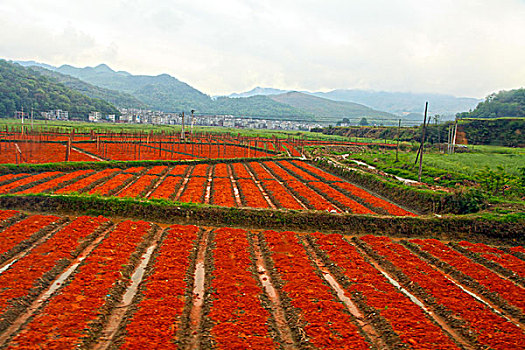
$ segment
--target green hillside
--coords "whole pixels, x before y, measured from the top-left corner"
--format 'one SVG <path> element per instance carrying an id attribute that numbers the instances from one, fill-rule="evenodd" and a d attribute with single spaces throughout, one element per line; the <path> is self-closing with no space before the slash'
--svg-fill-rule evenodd
<path id="1" fill-rule="evenodd" d="M 222 97 L 214 99 L 185 83 L 167 74 L 162 74 L 157 76 L 135 75 L 123 71 L 116 72 L 106 65 L 102 64 L 95 67 L 76 68 L 71 66 L 65 65 L 55 69 L 60 73 L 72 76 L 94 85 L 104 88 L 119 91 L 133 96 L 151 108 L 167 112 L 189 111 L 193 109 L 202 114 L 229 114 L 237 116 L 264 117 L 291 120 L 314 120 L 313 114 L 272 100 L 266 97 L 260 96 L 253 98 L 232 98 Z"/>
<path id="2" fill-rule="evenodd" d="M 502 91 L 489 95 L 483 102 L 479 103 L 475 109 L 469 112 L 460 113 L 456 116 L 460 118 L 501 118 L 505 117 L 512 118 L 525 118 L 525 88 L 515 89 L 516 90 Z"/>
<path id="3" fill-rule="evenodd" d="M 57 68 L 58 72 L 72 76 L 94 85 L 109 89 L 127 93 L 132 95 L 153 109 L 169 112 L 187 111 L 192 109 L 199 110 L 208 110 L 211 102 L 211 98 L 201 92 L 171 76 L 164 74 L 156 76 L 136 75 L 132 75 L 126 72 L 118 72 L 114 71 L 106 65 L 102 64 L 95 67 L 76 68 L 66 65 Z"/>
<path id="4" fill-rule="evenodd" d="M 215 100 L 212 107 L 215 113 L 219 114 L 250 115 L 256 117 L 266 117 L 270 119 L 282 119 L 300 121 L 313 121 L 318 119 L 313 114 L 291 106 L 287 104 L 275 101 L 268 97 L 259 95 L 245 98 L 236 98 L 220 97 Z"/>
<path id="5" fill-rule="evenodd" d="M 79 92 L 89 97 L 107 101 L 118 107 L 125 108 L 133 108 L 144 109 L 149 107 L 146 104 L 142 102 L 135 97 L 127 93 L 117 91 L 104 88 L 87 83 L 77 78 L 41 67 L 35 66 L 31 66 L 31 69 L 35 70 L 45 76 L 55 80 L 71 89 Z"/>
<path id="6" fill-rule="evenodd" d="M 386 112 L 377 111 L 360 104 L 350 102 L 334 101 L 298 92 L 289 92 L 278 95 L 272 95 L 268 97 L 273 100 L 302 110 L 315 115 L 317 121 L 324 122 L 336 122 L 344 118 L 355 118 L 366 117 L 371 121 L 398 118 L 394 115 Z"/>
<path id="7" fill-rule="evenodd" d="M 10 117 L 14 115 L 15 111 L 19 111 L 23 107 L 26 112 L 32 107 L 35 113 L 57 109 L 61 109 L 69 112 L 70 118 L 86 119 L 90 111 L 98 111 L 104 114 L 118 114 L 116 107 L 109 103 L 100 99 L 91 98 L 69 88 L 53 79 L 46 77 L 39 73 L 33 70 L 4 60 L 0 60 L 0 117 Z"/>

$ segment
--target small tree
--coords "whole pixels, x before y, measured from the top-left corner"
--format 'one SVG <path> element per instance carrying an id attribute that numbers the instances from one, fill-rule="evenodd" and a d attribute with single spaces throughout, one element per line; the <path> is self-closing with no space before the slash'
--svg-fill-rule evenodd
<path id="1" fill-rule="evenodd" d="M 359 125 L 362 126 L 368 126 L 369 124 L 367 118 L 364 117 L 360 120 Z"/>

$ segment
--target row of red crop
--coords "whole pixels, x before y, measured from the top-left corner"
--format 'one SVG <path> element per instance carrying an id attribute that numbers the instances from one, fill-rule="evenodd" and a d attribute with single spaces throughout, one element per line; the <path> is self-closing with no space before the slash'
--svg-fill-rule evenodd
<path id="1" fill-rule="evenodd" d="M 162 241 L 152 265 L 151 274 L 146 276 L 141 286 L 142 291 L 142 299 L 136 306 L 137 311 L 132 314 L 125 329 L 125 336 L 121 349 L 140 349 L 146 347 L 153 349 L 173 349 L 176 335 L 180 329 L 181 317 L 185 304 L 184 300 L 187 287 L 186 276 L 191 260 L 192 250 L 197 239 L 198 227 L 192 226 L 173 225 L 168 229 L 165 237 Z"/>
<path id="2" fill-rule="evenodd" d="M 141 196 L 146 189 L 150 188 L 152 184 L 160 178 L 155 175 L 148 175 L 146 174 L 137 179 L 134 183 L 118 194 L 119 197 L 129 197 L 133 198 Z"/>
<path id="3" fill-rule="evenodd" d="M 111 169 L 105 169 L 101 171 L 80 180 L 76 182 L 58 190 L 54 193 L 61 194 L 73 192 L 79 192 L 86 188 L 89 188 L 91 185 L 103 180 L 104 179 L 112 176 L 122 170 L 117 168 Z"/>
<path id="4" fill-rule="evenodd" d="M 198 176 L 194 177 L 192 176 L 187 183 L 181 195 L 177 200 L 183 202 L 204 203 L 204 196 L 206 187 L 208 182 L 206 177 L 202 177 Z"/>
<path id="5" fill-rule="evenodd" d="M 273 162 L 265 162 L 264 165 L 279 179 L 289 188 L 291 192 L 295 194 L 300 198 L 312 208 L 317 210 L 321 210 L 332 211 L 337 212 L 337 209 L 331 203 L 304 184 L 289 173 Z"/>
<path id="6" fill-rule="evenodd" d="M 128 182 L 135 176 L 131 174 L 121 173 L 113 177 L 101 184 L 95 187 L 89 191 L 89 194 L 109 195 L 110 194 L 127 182 Z"/>
<path id="7" fill-rule="evenodd" d="M 29 239 L 35 234 L 49 225 L 60 220 L 60 218 L 56 216 L 46 215 L 33 215 L 21 221 L 19 221 L 0 232 L 0 256 L 5 254 L 24 241 Z"/>
<path id="8" fill-rule="evenodd" d="M 381 199 L 358 187 L 347 182 L 340 178 L 315 167 L 305 162 L 295 160 L 291 162 L 301 168 L 306 170 L 311 173 L 316 175 L 326 182 L 331 182 L 331 185 L 336 189 L 345 191 L 352 195 L 361 199 L 365 202 L 376 208 L 382 208 L 391 215 L 402 216 L 416 216 L 416 215 L 382 199 Z"/>
<path id="9" fill-rule="evenodd" d="M 277 347 L 270 336 L 268 326 L 269 312 L 262 307 L 259 295 L 263 292 L 257 284 L 253 274 L 246 231 L 240 229 L 222 228 L 215 231 L 215 249 L 213 250 L 214 262 L 213 280 L 211 286 L 213 292 L 211 293 L 212 303 L 208 316 L 214 324 L 211 332 L 215 346 L 220 349 L 272 349 Z"/>
<path id="10" fill-rule="evenodd" d="M 0 184 L 9 182 L 14 181 L 14 179 L 20 178 L 22 177 L 29 176 L 29 174 L 21 173 L 17 174 L 9 174 L 1 175 L 0 178 Z"/>
<path id="11" fill-rule="evenodd" d="M 23 305 L 22 310 L 32 300 L 37 297 L 42 288 L 47 286 L 52 278 L 50 275 L 55 276 L 63 270 L 73 257 L 74 252 L 83 245 L 85 239 L 103 224 L 110 221 L 102 217 L 84 217 L 78 218 L 52 236 L 47 241 L 35 248 L 28 254 L 10 266 L 8 270 L 0 274 L 0 284 L 2 287 L 0 290 L 0 315 L 5 313 L 9 308 L 14 307 L 19 303 Z"/>
<path id="12" fill-rule="evenodd" d="M 498 264 L 507 269 L 520 276 L 521 277 L 525 278 L 525 261 L 518 258 L 511 254 L 505 252 L 497 248 L 491 247 L 485 244 L 481 243 L 471 243 L 466 241 L 462 241 L 458 244 L 471 252 L 479 254 L 483 258 Z"/>
<path id="13" fill-rule="evenodd" d="M 20 187 L 25 186 L 34 182 L 38 182 L 50 177 L 57 176 L 61 172 L 46 172 L 38 174 L 22 178 L 0 186 L 0 194 L 8 193 Z"/>
<path id="14" fill-rule="evenodd" d="M 265 231 L 264 235 L 275 269 L 283 283 L 281 290 L 290 300 L 298 316 L 299 324 L 302 323 L 306 338 L 313 347 L 325 349 L 367 349 L 371 347 L 360 334 L 350 315 L 341 302 L 336 299 L 329 286 L 324 283 L 312 265 L 304 249 L 293 232 L 283 232 Z"/>
<path id="15" fill-rule="evenodd" d="M 229 168 L 228 164 L 223 163 L 219 163 L 214 166 L 214 172 L 213 174 L 214 178 L 229 178 L 230 174 L 229 173 Z"/>
<path id="16" fill-rule="evenodd" d="M 452 313 L 452 319 L 456 322 L 462 322 L 465 326 L 459 326 L 465 336 L 472 338 L 479 344 L 496 349 L 523 349 L 525 345 L 525 338 L 522 330 L 501 316 L 493 312 L 490 307 L 482 303 L 459 287 L 442 273 L 424 262 L 402 245 L 394 242 L 388 237 L 365 236 L 360 239 L 365 242 L 378 254 L 395 265 L 396 269 L 406 276 L 412 283 L 406 287 L 410 289 L 415 285 L 421 287 L 423 292 L 431 298 L 426 301 L 432 300 L 437 305 Z"/>
<path id="17" fill-rule="evenodd" d="M 291 194 L 283 185 L 278 182 L 275 177 L 266 170 L 260 163 L 256 162 L 250 162 L 248 165 L 252 173 L 259 182 L 271 199 L 274 204 L 279 207 L 289 209 L 298 210 L 305 209 Z"/>
<path id="18" fill-rule="evenodd" d="M 182 182 L 184 178 L 176 176 L 167 176 L 161 184 L 154 190 L 150 196 L 150 198 L 164 199 L 168 199 L 174 195 L 176 190 L 178 189 Z"/>
<path id="19" fill-rule="evenodd" d="M 41 348 L 73 348 L 79 346 L 89 335 L 90 326 L 101 316 L 103 305 L 113 298 L 111 294 L 113 286 L 122 286 L 129 282 L 121 273 L 132 264 L 130 258 L 151 228 L 151 223 L 126 221 L 120 223 L 84 261 L 70 282 L 59 293 L 52 297 L 42 310 L 36 315 L 12 341 L 9 345 L 9 349 L 34 349 L 36 343 Z"/>
<path id="20" fill-rule="evenodd" d="M 246 168 L 243 163 L 232 163 L 231 166 L 233 170 L 233 174 L 236 179 L 252 179 L 251 175 L 250 175 L 246 169 Z"/>
<path id="21" fill-rule="evenodd" d="M 232 184 L 230 178 L 223 178 L 219 177 L 213 179 L 212 186 L 211 200 L 211 204 L 222 206 L 231 207 L 236 207 L 236 202 L 234 196 Z"/>
<path id="22" fill-rule="evenodd" d="M 62 144 L 54 143 L 16 142 L 17 148 L 14 143 L 5 143 L 0 152 L 0 164 L 11 163 L 29 163 L 34 164 L 56 162 L 62 162 L 66 160 L 66 146 Z M 69 161 L 92 161 L 96 160 L 91 157 L 72 149 L 69 157 Z"/>
<path id="23" fill-rule="evenodd" d="M 439 327 L 429 320 L 423 310 L 391 284 L 378 270 L 365 260 L 355 247 L 344 240 L 340 235 L 334 234 L 327 235 L 316 233 L 312 235 L 320 249 L 325 252 L 330 260 L 341 269 L 349 284 L 347 290 L 351 296 L 356 292 L 364 296 L 363 300 L 369 307 L 373 307 L 375 311 L 386 319 L 405 345 L 427 349 L 456 349 L 457 347 L 442 331 Z"/>
<path id="24" fill-rule="evenodd" d="M 453 250 L 438 240 L 432 239 L 418 240 L 411 240 L 411 242 L 416 244 L 423 250 L 431 254 L 439 259 L 455 268 L 466 275 L 472 278 L 490 291 L 496 293 L 511 304 L 516 306 L 525 312 L 525 289 L 501 277 L 484 266 L 474 262 L 463 255 Z"/>
<path id="25" fill-rule="evenodd" d="M 262 186 L 266 191 L 274 200 L 275 204 L 283 208 L 295 210 L 300 210 L 304 209 L 296 199 L 276 180 L 272 179 L 273 180 L 265 180 L 261 181 Z"/>
<path id="26" fill-rule="evenodd" d="M 246 179 L 242 178 L 236 180 L 237 186 L 239 190 L 241 198 L 242 198 L 246 206 L 256 208 L 269 208 L 269 204 L 265 199 L 260 190 L 252 179 Z"/>
<path id="27" fill-rule="evenodd" d="M 15 210 L 0 210 L 0 223 L 11 218 L 17 214 L 19 214 L 19 212 Z"/>
<path id="28" fill-rule="evenodd" d="M 90 168 L 89 170 L 79 170 L 71 173 L 67 173 L 61 176 L 40 184 L 41 185 L 34 186 L 19 192 L 15 192 L 18 194 L 39 193 L 51 190 L 64 183 L 75 179 L 76 178 L 81 177 L 93 172 Z"/>

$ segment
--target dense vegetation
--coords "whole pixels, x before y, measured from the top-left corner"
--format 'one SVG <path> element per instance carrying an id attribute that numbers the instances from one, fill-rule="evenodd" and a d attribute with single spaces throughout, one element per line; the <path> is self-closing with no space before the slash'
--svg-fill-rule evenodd
<path id="1" fill-rule="evenodd" d="M 525 119 L 519 119 L 503 118 L 501 119 L 465 119 L 459 120 L 457 142 L 458 144 L 481 145 L 493 145 L 511 147 L 525 147 Z M 347 137 L 351 139 L 357 137 L 384 140 L 397 140 L 398 136 L 398 127 L 354 126 L 352 127 L 333 127 L 312 129 L 311 131 L 318 132 L 328 135 L 337 135 Z M 446 143 L 448 135 L 449 129 L 453 127 L 454 122 L 449 122 L 442 124 L 429 124 L 426 133 L 426 142 L 431 144 Z M 421 126 L 403 127 L 399 130 L 399 141 L 419 142 L 422 134 Z"/>
<path id="2" fill-rule="evenodd" d="M 513 147 L 525 147 L 525 119 L 516 119 L 505 118 L 501 119 L 468 119 L 460 120 L 458 129 L 465 133 L 468 144 L 487 145 L 493 145 Z"/>
<path id="3" fill-rule="evenodd" d="M 118 107 L 125 108 L 131 108 L 144 109 L 148 107 L 146 104 L 140 101 L 135 97 L 127 93 L 121 92 L 100 87 L 87 83 L 81 80 L 68 75 L 62 74 L 58 72 L 36 66 L 30 68 L 37 71 L 41 74 L 59 82 L 71 89 L 79 92 L 89 97 L 107 101 Z"/>
<path id="4" fill-rule="evenodd" d="M 0 117 L 9 117 L 14 115 L 15 111 L 19 111 L 23 108 L 28 112 L 32 107 L 38 116 L 41 112 L 50 110 L 61 109 L 69 112 L 70 118 L 81 119 L 86 119 L 90 111 L 98 111 L 104 114 L 118 114 L 118 110 L 108 102 L 98 99 L 91 98 L 68 88 L 62 84 L 54 80 L 44 76 L 37 72 L 19 65 L 0 60 Z"/>
<path id="5" fill-rule="evenodd" d="M 473 111 L 461 113 L 457 115 L 460 118 L 500 118 L 504 117 L 519 118 L 525 118 L 525 88 L 518 89 L 507 91 L 502 91 L 489 95 L 484 102 L 479 103 Z"/>

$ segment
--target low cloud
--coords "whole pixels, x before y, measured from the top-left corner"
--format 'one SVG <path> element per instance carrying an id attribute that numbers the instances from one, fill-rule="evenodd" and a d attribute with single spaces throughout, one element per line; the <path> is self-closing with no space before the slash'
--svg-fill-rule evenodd
<path id="1" fill-rule="evenodd" d="M 136 74 L 153 74 L 168 73 L 211 95 L 246 90 L 258 85 L 288 89 L 325 90 L 340 88 L 359 88 L 394 91 L 435 92 L 465 96 L 482 97 L 493 91 L 519 87 L 525 80 L 525 25 L 525 2 L 518 0 L 503 0 L 496 2 L 467 0 L 419 1 L 414 0 L 353 2 L 333 0 L 322 2 L 312 0 L 248 1 L 235 0 L 215 1 L 156 1 L 152 4 L 144 0 L 106 2 L 101 0 L 70 2 L 64 1 L 4 0 L 0 5 L 0 20 L 4 29 L 0 33 L 0 56 L 9 59 L 34 59 L 53 64 L 96 65 L 103 62 L 118 70 L 127 70 Z"/>

